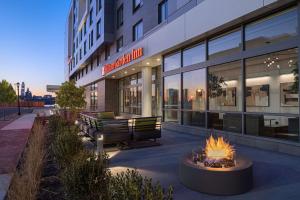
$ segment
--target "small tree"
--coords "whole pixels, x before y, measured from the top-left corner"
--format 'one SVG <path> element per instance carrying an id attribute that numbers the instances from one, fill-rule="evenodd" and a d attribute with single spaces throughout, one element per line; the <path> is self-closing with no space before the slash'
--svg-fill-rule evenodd
<path id="1" fill-rule="evenodd" d="M 64 109 L 70 109 L 71 111 L 75 111 L 78 109 L 83 108 L 86 104 L 84 96 L 84 88 L 82 87 L 76 87 L 75 82 L 76 81 L 65 81 L 60 88 L 60 90 L 56 93 L 57 97 L 56 96 L 56 101 L 59 106 Z"/>
<path id="2" fill-rule="evenodd" d="M 11 103 L 15 102 L 17 98 L 16 93 L 11 84 L 5 80 L 2 80 L 0 83 L 0 103 Z"/>

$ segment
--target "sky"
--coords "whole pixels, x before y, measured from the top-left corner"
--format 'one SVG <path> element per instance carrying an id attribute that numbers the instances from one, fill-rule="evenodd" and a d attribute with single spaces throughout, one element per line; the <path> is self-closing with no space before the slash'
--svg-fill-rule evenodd
<path id="1" fill-rule="evenodd" d="M 0 0 L 0 80 L 5 79 L 13 85 L 17 82 L 25 82 L 26 90 L 28 86 L 33 95 L 42 95 L 46 94 L 46 84 L 60 84 L 64 82 L 65 44 L 65 30 L 67 17 L 70 4 L 70 0 Z"/>

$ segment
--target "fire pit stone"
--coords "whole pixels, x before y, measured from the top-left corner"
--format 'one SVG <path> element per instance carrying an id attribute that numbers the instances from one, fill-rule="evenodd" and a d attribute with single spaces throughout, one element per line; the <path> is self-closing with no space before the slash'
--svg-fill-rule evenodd
<path id="1" fill-rule="evenodd" d="M 215 139 L 211 136 L 206 142 L 206 146 L 204 149 L 200 149 L 183 157 L 180 163 L 179 170 L 179 177 L 181 182 L 188 187 L 199 192 L 217 195 L 231 195 L 244 193 L 251 189 L 253 184 L 252 169 L 253 163 L 246 158 L 235 154 L 235 149 L 221 138 Z"/>

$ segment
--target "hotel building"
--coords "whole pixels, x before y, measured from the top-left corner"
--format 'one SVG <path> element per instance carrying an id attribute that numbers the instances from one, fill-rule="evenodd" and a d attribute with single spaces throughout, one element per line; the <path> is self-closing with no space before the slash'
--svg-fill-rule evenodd
<path id="1" fill-rule="evenodd" d="M 204 134 L 213 129 L 217 132 L 224 135 L 234 142 L 282 152 L 300 155 L 299 128 L 299 83 L 298 76 L 299 68 L 298 61 L 300 57 L 299 44 L 300 2 L 292 0 L 145 0 L 72 0 L 66 26 L 66 63 L 65 74 L 66 80 L 75 80 L 78 86 L 84 86 L 87 104 L 86 109 L 90 111 L 113 111 L 117 114 L 128 117 L 137 116 L 162 116 L 165 129 L 189 133 Z"/>

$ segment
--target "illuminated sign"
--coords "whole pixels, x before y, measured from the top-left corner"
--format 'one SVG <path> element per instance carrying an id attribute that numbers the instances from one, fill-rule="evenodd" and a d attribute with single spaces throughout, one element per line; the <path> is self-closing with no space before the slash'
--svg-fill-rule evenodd
<path id="1" fill-rule="evenodd" d="M 102 75 L 104 75 L 110 72 L 115 69 L 120 67 L 137 59 L 143 56 L 143 48 L 137 48 L 139 49 L 134 49 L 130 52 L 132 53 L 125 54 L 121 57 L 120 57 L 114 62 L 113 63 L 104 65 L 104 67 L 102 69 Z"/>

